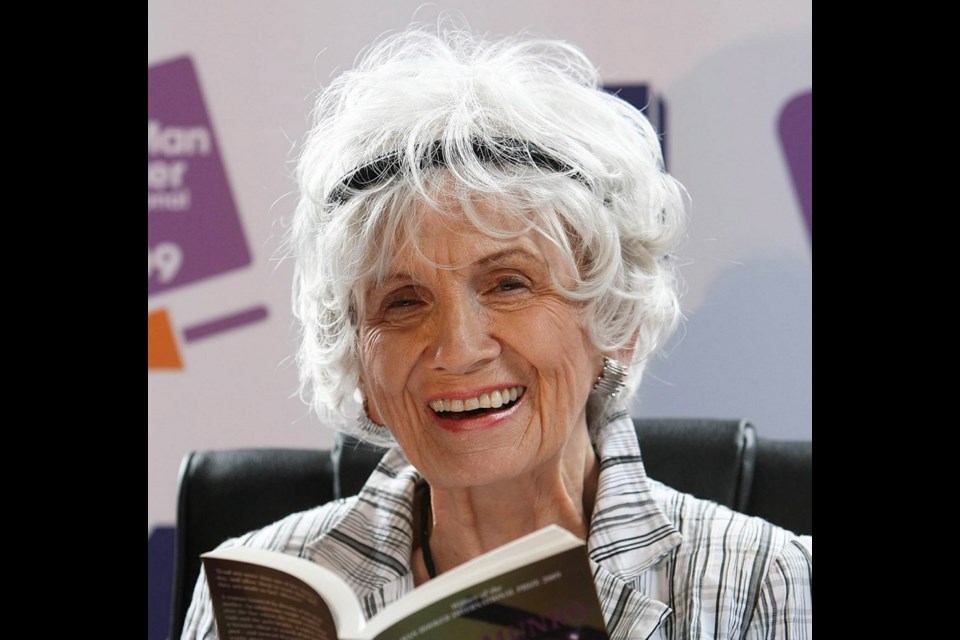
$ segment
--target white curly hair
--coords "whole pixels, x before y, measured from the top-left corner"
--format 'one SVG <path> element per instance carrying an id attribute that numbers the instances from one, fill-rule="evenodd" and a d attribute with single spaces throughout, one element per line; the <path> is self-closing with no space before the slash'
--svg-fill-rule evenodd
<path id="1" fill-rule="evenodd" d="M 670 258 L 684 231 L 687 203 L 684 188 L 665 171 L 658 135 L 646 117 L 632 105 L 602 89 L 598 72 L 581 50 L 566 42 L 522 35 L 492 39 L 461 29 L 411 29 L 382 38 L 363 53 L 354 68 L 341 74 L 319 95 L 297 167 L 299 195 L 288 240 L 295 262 L 293 305 L 302 332 L 297 358 L 302 396 L 327 424 L 377 444 L 389 444 L 390 436 L 363 429 L 362 399 L 358 397 L 357 317 L 362 296 L 357 284 L 384 274 L 394 251 L 390 238 L 416 238 L 417 208 L 453 198 L 480 229 L 496 235 L 523 233 L 538 232 L 562 248 L 580 279 L 562 292 L 581 303 L 586 330 L 601 351 L 635 348 L 622 400 L 630 399 L 639 384 L 647 361 L 672 333 L 680 319 L 676 262 Z M 476 212 L 480 200 L 511 217 L 510 231 L 494 227 Z"/>

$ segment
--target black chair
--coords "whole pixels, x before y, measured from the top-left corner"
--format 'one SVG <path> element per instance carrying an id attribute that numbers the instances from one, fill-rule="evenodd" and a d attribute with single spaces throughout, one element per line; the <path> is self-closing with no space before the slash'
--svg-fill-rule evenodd
<path id="1" fill-rule="evenodd" d="M 180 468 L 170 639 L 178 640 L 200 568 L 200 555 L 227 539 L 266 525 L 289 514 L 357 493 L 383 455 L 384 450 L 349 438 L 338 438 L 332 450 L 248 449 L 191 452 L 185 456 Z M 674 419 L 634 419 L 646 469 L 650 477 L 683 491 L 765 519 L 801 534 L 812 534 L 812 443 L 772 441 L 757 438 L 754 427 L 746 420 Z"/>
<path id="2" fill-rule="evenodd" d="M 800 534 L 812 534 L 812 441 L 778 441 L 758 438 L 752 484 L 745 508 L 739 510 L 751 515 L 758 516 Z"/>

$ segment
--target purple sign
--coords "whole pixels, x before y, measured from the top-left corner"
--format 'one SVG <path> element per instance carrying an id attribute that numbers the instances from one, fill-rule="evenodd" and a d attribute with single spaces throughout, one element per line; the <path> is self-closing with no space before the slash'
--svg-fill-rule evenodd
<path id="1" fill-rule="evenodd" d="M 792 99 L 784 106 L 779 119 L 779 133 L 784 152 L 809 235 L 812 241 L 812 91 L 808 91 Z"/>
<path id="2" fill-rule="evenodd" d="M 148 68 L 148 296 L 250 264 L 251 259 L 208 115 L 204 105 L 195 71 L 189 58 L 185 57 Z"/>

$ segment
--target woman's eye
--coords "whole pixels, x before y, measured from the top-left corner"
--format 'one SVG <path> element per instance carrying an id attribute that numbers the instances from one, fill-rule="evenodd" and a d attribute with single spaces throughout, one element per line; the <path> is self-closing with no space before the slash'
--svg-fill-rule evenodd
<path id="1" fill-rule="evenodd" d="M 385 297 L 382 308 L 386 311 L 399 310 L 407 310 L 420 304 L 424 299 L 414 287 L 405 287 L 395 291 Z"/>
<path id="2" fill-rule="evenodd" d="M 495 287 L 495 291 L 511 291 L 527 287 L 527 283 L 524 279 L 517 277 L 509 277 L 498 280 Z"/>

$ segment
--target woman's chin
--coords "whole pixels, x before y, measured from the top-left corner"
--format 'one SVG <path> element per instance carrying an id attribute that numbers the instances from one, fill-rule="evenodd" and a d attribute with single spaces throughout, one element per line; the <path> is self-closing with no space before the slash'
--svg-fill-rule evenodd
<path id="1" fill-rule="evenodd" d="M 449 486 L 469 487 L 501 482 L 522 472 L 524 467 L 531 463 L 523 453 L 530 446 L 536 451 L 535 438 L 531 439 L 532 421 L 524 408 L 518 404 L 501 411 L 456 419 L 437 417 L 432 418 L 431 437 L 420 443 L 418 454 L 423 470 L 429 469 L 428 477 Z"/>

